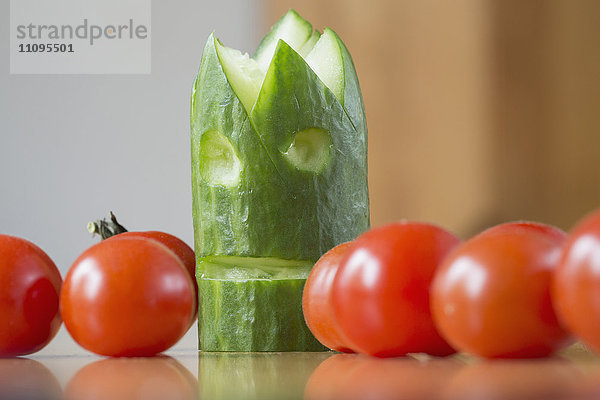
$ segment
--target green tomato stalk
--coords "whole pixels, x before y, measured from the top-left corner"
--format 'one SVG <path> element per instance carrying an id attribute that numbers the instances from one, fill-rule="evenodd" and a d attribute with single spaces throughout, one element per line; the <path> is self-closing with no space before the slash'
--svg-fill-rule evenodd
<path id="1" fill-rule="evenodd" d="M 92 221 L 87 224 L 87 230 L 93 235 L 99 234 L 103 241 L 104 240 L 121 233 L 128 232 L 128 230 L 118 222 L 116 217 L 112 211 L 110 211 L 110 220 L 103 219 Z"/>

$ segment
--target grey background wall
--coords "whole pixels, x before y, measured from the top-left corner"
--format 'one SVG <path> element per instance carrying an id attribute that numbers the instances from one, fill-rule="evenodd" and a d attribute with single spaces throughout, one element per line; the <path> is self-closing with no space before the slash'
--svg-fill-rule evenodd
<path id="1" fill-rule="evenodd" d="M 152 74 L 145 75 L 9 75 L 9 0 L 0 1 L 0 232 L 25 237 L 39 245 L 53 258 L 64 276 L 70 265 L 81 252 L 95 242 L 86 231 L 87 220 L 106 215 L 110 209 L 115 211 L 125 225 L 134 230 L 161 230 L 175 234 L 192 245 L 189 133 L 189 95 L 207 36 L 214 30 L 225 44 L 251 52 L 270 25 L 263 21 L 259 0 L 222 0 L 217 2 L 204 0 L 152 1 Z M 63 331 L 41 354 L 58 354 L 80 352 Z M 176 348 L 194 348 L 196 344 L 196 329 L 192 329 Z"/>

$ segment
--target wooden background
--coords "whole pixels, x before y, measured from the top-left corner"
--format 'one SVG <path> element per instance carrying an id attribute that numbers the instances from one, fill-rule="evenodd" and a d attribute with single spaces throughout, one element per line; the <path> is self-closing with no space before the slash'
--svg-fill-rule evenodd
<path id="1" fill-rule="evenodd" d="M 590 0 L 557 1 L 477 0 L 372 0 L 265 0 L 265 21 L 274 21 L 292 7 L 319 29 L 329 25 L 343 38 L 354 58 L 365 100 L 369 131 L 369 164 L 372 222 L 374 226 L 404 218 L 434 222 L 465 236 L 497 222 L 519 219 L 534 219 L 569 229 L 577 219 L 600 205 L 600 1 Z"/>

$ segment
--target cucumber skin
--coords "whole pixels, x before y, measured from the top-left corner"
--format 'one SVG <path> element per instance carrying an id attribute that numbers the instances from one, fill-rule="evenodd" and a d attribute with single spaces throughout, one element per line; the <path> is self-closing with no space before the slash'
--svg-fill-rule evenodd
<path id="1" fill-rule="evenodd" d="M 300 55 L 284 42 L 280 41 L 251 115 L 252 120 L 282 179 L 287 185 L 294 202 L 282 205 L 282 210 L 296 211 L 294 216 L 277 227 L 273 232 L 280 237 L 288 231 L 293 234 L 285 238 L 285 242 L 301 246 L 294 253 L 281 256 L 299 259 L 316 260 L 327 251 L 338 244 L 354 239 L 369 227 L 369 210 L 367 172 L 367 132 L 357 130 L 337 98 L 320 80 Z M 295 133 L 313 127 L 324 129 L 331 135 L 332 143 L 330 160 L 322 173 L 317 174 L 298 171 L 280 154 L 293 139 Z M 294 204 L 295 210 L 290 210 L 290 204 Z"/>
<path id="2" fill-rule="evenodd" d="M 367 141 L 367 128 L 365 108 L 357 75 L 353 61 L 349 51 L 339 36 L 332 29 L 331 31 L 337 40 L 341 50 L 344 67 L 344 93 L 343 104 L 346 112 L 353 124 L 356 130 L 364 134 L 364 140 Z"/>
<path id="3" fill-rule="evenodd" d="M 204 50 L 200 69 L 192 95 L 192 138 L 191 142 L 193 215 L 197 258 L 207 255 L 234 255 L 316 261 L 325 252 L 336 245 L 353 239 L 369 228 L 369 207 L 367 177 L 367 134 L 364 116 L 353 121 L 330 90 L 326 88 L 298 53 L 281 40 L 278 45 L 258 99 L 249 117 L 229 84 L 217 57 L 214 38 L 211 34 Z M 214 129 L 229 139 L 242 163 L 241 183 L 233 188 L 210 185 L 202 180 L 200 173 L 199 145 L 202 134 Z M 291 166 L 282 154 L 289 146 L 296 132 L 313 127 L 325 129 L 331 134 L 333 143 L 329 164 L 321 174 L 300 171 Z M 362 105 L 359 88 L 353 103 Z"/>
<path id="4" fill-rule="evenodd" d="M 192 91 L 191 142 L 193 213 L 196 255 L 261 255 L 253 247 L 251 243 L 254 239 L 252 233 L 248 230 L 250 225 L 258 221 L 269 225 L 275 214 L 270 206 L 269 197 L 274 195 L 279 182 L 275 181 L 273 185 L 267 185 L 265 179 L 277 173 L 271 163 L 261 158 L 252 159 L 251 155 L 265 152 L 242 104 L 232 90 L 223 71 L 216 52 L 214 35 L 211 34 L 203 51 L 200 69 Z M 240 177 L 241 183 L 238 187 L 232 188 L 210 185 L 203 181 L 200 174 L 200 142 L 203 134 L 213 129 L 224 135 L 232 144 L 244 167 Z M 263 208 L 254 210 L 253 215 L 248 215 L 251 202 L 265 203 Z"/>
<path id="5" fill-rule="evenodd" d="M 200 307 L 198 317 L 200 350 L 210 352 L 309 351 L 327 351 L 325 347 L 316 340 L 306 325 L 302 311 L 302 295 L 305 279 L 261 280 L 249 280 L 243 281 L 208 279 L 198 277 Z"/>

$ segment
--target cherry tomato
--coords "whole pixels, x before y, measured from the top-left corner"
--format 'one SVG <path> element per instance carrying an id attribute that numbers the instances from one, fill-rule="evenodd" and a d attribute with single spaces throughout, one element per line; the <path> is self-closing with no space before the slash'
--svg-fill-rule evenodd
<path id="1" fill-rule="evenodd" d="M 195 309 L 196 300 L 193 286 L 188 273 L 177 255 L 156 240 L 139 237 L 124 237 L 104 241 L 86 250 L 74 263 L 65 280 L 61 295 L 61 311 L 65 325 L 72 337 L 83 347 L 100 355 L 113 356 L 150 356 L 166 350 L 178 341 L 186 332 Z"/>
<path id="2" fill-rule="evenodd" d="M 600 210 L 586 218 L 574 228 L 564 248 L 564 252 L 555 275 L 553 295 L 554 303 L 561 321 L 576 335 L 597 352 L 600 352 Z"/>
<path id="3" fill-rule="evenodd" d="M 197 400 L 197 381 L 194 377 L 186 368 L 173 358 L 164 357 L 138 358 L 111 358 L 93 362 L 85 366 L 76 373 L 66 386 L 64 400 L 110 400 L 153 399 Z"/>
<path id="4" fill-rule="evenodd" d="M 303 309 L 304 315 L 307 325 L 313 334 L 322 344 L 331 349 L 343 352 L 352 352 L 344 340 L 334 319 L 331 298 L 331 287 L 334 278 L 339 267 L 339 264 L 345 254 L 352 247 L 352 242 L 347 242 L 339 245 L 330 250 L 321 257 L 314 266 L 305 284 L 303 295 Z"/>
<path id="5" fill-rule="evenodd" d="M 62 281 L 58 270 L 50 258 L 42 250 L 32 243 L 24 239 L 6 235 L 0 235 L 0 357 L 9 357 L 30 354 L 38 351 L 47 345 L 57 333 L 61 323 L 59 312 L 59 294 Z"/>
<path id="6" fill-rule="evenodd" d="M 551 302 L 550 289 L 552 275 L 560 256 L 561 246 L 565 239 L 565 233 L 556 228 L 541 224 L 521 222 L 503 224 L 489 229 L 460 245 L 445 261 L 436 274 L 432 287 L 432 312 L 438 328 L 444 337 L 457 349 L 484 357 L 495 358 L 544 357 L 569 343 L 569 334 L 559 325 Z"/>
<path id="7" fill-rule="evenodd" d="M 420 223 L 400 222 L 371 230 L 360 236 L 343 259 L 332 286 L 332 299 L 335 318 L 341 331 L 351 348 L 358 352 L 381 357 L 401 356 L 410 353 L 424 352 L 439 357 L 455 352 L 439 335 L 432 321 L 429 304 L 429 288 L 436 269 L 446 254 L 459 243 L 459 239 L 450 233 L 436 226 Z"/>
<path id="8" fill-rule="evenodd" d="M 196 264 L 194 251 L 182 240 L 175 236 L 164 232 L 156 231 L 145 231 L 143 232 L 124 232 L 110 238 L 108 239 L 126 237 L 143 237 L 153 239 L 158 241 L 170 249 L 180 258 L 189 274 L 195 289 L 195 298 L 198 302 L 198 288 L 195 273 L 195 268 Z M 196 305 L 195 310 L 196 310 L 192 318 L 191 325 L 196 320 L 198 307 Z"/>

